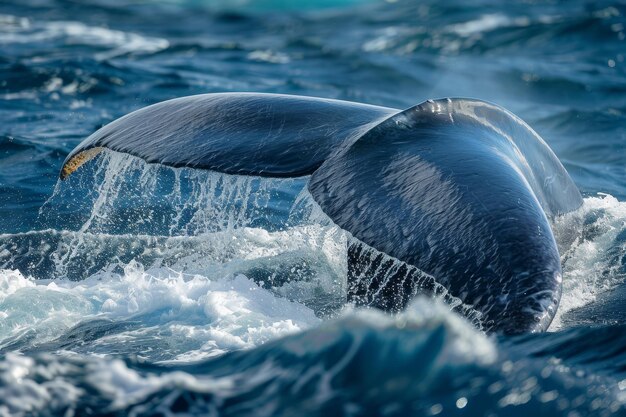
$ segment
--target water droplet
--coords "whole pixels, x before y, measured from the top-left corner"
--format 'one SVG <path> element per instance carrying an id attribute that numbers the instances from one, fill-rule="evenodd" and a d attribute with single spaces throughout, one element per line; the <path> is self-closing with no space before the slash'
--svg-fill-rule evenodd
<path id="1" fill-rule="evenodd" d="M 459 397 L 461 398 L 457 399 L 456 404 L 457 408 L 462 409 L 466 406 L 468 402 L 467 398 L 463 397 Z"/>

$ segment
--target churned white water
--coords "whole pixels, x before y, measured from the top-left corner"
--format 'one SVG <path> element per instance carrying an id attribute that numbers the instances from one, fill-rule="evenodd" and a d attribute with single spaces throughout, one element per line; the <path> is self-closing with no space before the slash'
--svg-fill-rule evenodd
<path id="1" fill-rule="evenodd" d="M 128 353 L 163 361 L 194 360 L 261 344 L 271 339 L 317 325 L 324 316 L 340 310 L 345 301 L 346 234 L 329 222 L 319 221 L 321 215 L 303 187 L 306 181 L 248 178 L 147 165 L 134 157 L 108 152 L 93 168 L 96 180 L 80 179 L 69 187 L 60 182 L 41 212 L 49 223 L 63 222 L 75 214 L 80 222 L 73 231 L 49 229 L 0 237 L 0 282 L 0 346 L 20 344 L 31 347 L 55 340 L 66 331 L 78 332 L 94 326 L 107 333 L 85 348 L 90 353 L 119 352 L 121 345 Z M 73 193 L 85 201 L 65 211 L 56 202 L 68 196 L 63 193 Z M 272 205 L 272 194 L 286 191 L 284 207 Z M 10 268 L 16 264 L 37 274 L 37 278 Z"/>
<path id="2" fill-rule="evenodd" d="M 129 346 L 129 353 L 147 357 L 157 357 L 172 360 L 191 360 L 215 355 L 226 351 L 252 347 L 274 338 L 308 328 L 321 322 L 311 309 L 302 304 L 274 294 L 241 275 L 214 280 L 198 275 L 187 275 L 164 269 L 147 272 L 139 264 L 130 263 L 121 274 L 98 274 L 79 282 L 64 280 L 49 281 L 29 280 L 16 271 L 3 270 L 0 274 L 2 320 L 0 322 L 0 344 L 5 345 L 31 333 L 29 344 L 38 344 L 55 338 L 71 327 L 98 318 L 122 323 L 130 321 L 124 330 L 100 338 L 89 347 L 92 353 L 104 352 L 108 346 Z M 141 326 L 131 321 L 141 319 Z"/>
<path id="3" fill-rule="evenodd" d="M 68 350 L 91 354 L 126 353 L 162 362 L 193 361 L 235 350 L 257 346 L 270 340 L 318 325 L 326 317 L 334 317 L 345 308 L 347 235 L 326 218 L 305 190 L 306 179 L 265 179 L 231 176 L 151 165 L 130 156 L 107 152 L 84 178 L 78 174 L 70 188 L 61 182 L 42 210 L 42 216 L 51 228 L 54 222 L 75 221 L 75 230 L 44 229 L 17 235 L 0 235 L 0 284 L 0 348 L 28 348 L 54 342 L 58 351 Z M 618 265 L 608 252 L 626 227 L 626 205 L 609 196 L 587 197 L 581 210 L 556 220 L 557 235 L 574 235 L 573 242 L 563 254 L 564 273 L 562 302 L 551 329 L 562 328 L 564 314 L 594 300 L 602 291 L 610 289 L 619 279 Z M 76 346 L 70 336 L 83 337 L 86 331 L 99 333 L 92 342 Z M 59 207 L 57 201 L 67 200 L 67 193 L 77 196 L 75 206 Z M 442 298 L 456 308 L 455 299 L 444 294 Z M 277 199 L 286 203 L 282 207 L 273 202 Z"/>
<path id="4" fill-rule="evenodd" d="M 623 281 L 625 273 L 620 271 L 621 266 L 620 255 L 626 252 L 626 241 L 623 237 L 619 240 L 620 235 L 624 235 L 626 228 L 626 202 L 621 202 L 609 195 L 601 194 L 598 197 L 585 197 L 583 206 L 577 211 L 558 218 L 555 227 L 557 234 L 570 234 L 575 233 L 574 241 L 561 255 L 563 267 L 563 292 L 560 305 L 550 330 L 557 330 L 562 328 L 564 315 L 568 312 L 592 302 L 605 291 L 609 290 L 615 285 Z"/>

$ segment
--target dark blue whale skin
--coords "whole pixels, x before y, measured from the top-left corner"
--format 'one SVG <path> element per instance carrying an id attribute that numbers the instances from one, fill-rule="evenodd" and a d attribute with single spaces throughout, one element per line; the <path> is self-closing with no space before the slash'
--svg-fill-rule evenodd
<path id="1" fill-rule="evenodd" d="M 76 154 L 94 147 L 103 147 L 137 156 L 151 163 L 157 163 L 174 167 L 186 167 L 211 170 L 231 174 L 271 177 L 298 177 L 312 174 L 337 147 L 350 135 L 358 134 L 363 127 L 372 126 L 398 111 L 394 109 L 336 100 L 286 95 L 247 93 L 225 93 L 198 95 L 170 100 L 152 105 L 124 116 L 99 129 L 70 153 L 64 165 Z"/>
<path id="2" fill-rule="evenodd" d="M 497 106 L 476 100 L 447 99 L 427 102 L 398 114 L 378 125 L 331 157 L 313 174 L 309 184 L 310 191 L 326 214 L 360 241 L 431 275 L 453 295 L 482 313 L 482 324 L 486 330 L 514 333 L 546 330 L 556 311 L 561 293 L 561 269 L 559 253 L 548 218 L 577 209 L 582 203 L 581 196 L 565 170 L 543 140 L 518 118 Z M 396 282 L 406 276 L 399 274 L 390 277 L 384 285 L 394 287 L 398 293 L 410 282 Z M 390 308 L 388 291 L 380 291 L 384 299 L 368 299 L 369 303 Z M 367 293 L 376 293 L 379 288 L 367 288 Z"/>
<path id="3" fill-rule="evenodd" d="M 349 298 L 389 310 L 401 309 L 416 292 L 432 290 L 415 274 L 405 273 L 409 265 L 432 276 L 454 296 L 480 313 L 483 330 L 507 333 L 542 331 L 548 327 L 558 307 L 561 290 L 561 267 L 558 249 L 550 225 L 550 218 L 575 210 L 582 204 L 582 197 L 570 177 L 546 143 L 520 119 L 496 105 L 473 99 L 445 99 L 425 102 L 405 111 L 350 102 L 297 96 L 245 93 L 226 93 L 194 96 L 167 101 L 131 113 L 98 130 L 72 151 L 65 161 L 60 177 L 65 178 L 87 160 L 85 150 L 105 148 L 134 155 L 151 163 L 212 170 L 229 174 L 286 177 L 311 175 L 308 188 L 316 202 L 334 222 L 358 240 L 349 247 Z M 365 268 L 359 263 L 368 246 L 408 265 L 402 271 L 362 280 Z M 381 259 L 374 259 L 376 274 L 381 274 Z"/>

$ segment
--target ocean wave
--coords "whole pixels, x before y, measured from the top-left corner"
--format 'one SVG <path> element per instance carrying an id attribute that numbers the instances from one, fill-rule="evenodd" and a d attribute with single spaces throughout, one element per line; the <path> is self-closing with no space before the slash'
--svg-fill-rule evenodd
<path id="1" fill-rule="evenodd" d="M 8 15 L 0 15 L 0 42 L 7 44 L 21 44 L 26 45 L 44 42 L 62 42 L 67 45 L 85 46 L 100 50 L 92 55 L 96 60 L 105 60 L 128 54 L 149 54 L 166 49 L 169 45 L 168 40 L 151 37 L 147 37 L 136 34 L 100 27 L 86 25 L 80 22 L 68 21 L 45 22 L 33 21 L 27 18 Z M 61 86 L 57 84 L 51 84 L 48 88 L 56 88 Z M 66 89 L 75 88 L 71 85 L 63 87 Z"/>
<path id="2" fill-rule="evenodd" d="M 311 395 L 311 405 L 317 403 L 322 406 L 333 397 L 343 395 L 334 385 L 359 368 L 364 354 L 378 344 L 381 358 L 390 359 L 397 355 L 407 361 L 407 354 L 422 350 L 423 354 L 408 362 L 429 375 L 427 379 L 414 380 L 418 386 L 424 387 L 454 366 L 489 365 L 495 361 L 496 352 L 493 344 L 443 307 L 437 307 L 429 302 L 424 301 L 414 304 L 407 312 L 393 318 L 376 311 L 345 312 L 345 317 L 294 337 L 275 341 L 265 349 L 248 351 L 234 356 L 222 356 L 219 361 L 196 363 L 191 372 L 179 364 L 179 372 L 166 372 L 172 364 L 156 372 L 147 372 L 123 361 L 76 356 L 70 356 L 66 359 L 47 356 L 24 357 L 8 354 L 0 364 L 0 378 L 4 383 L 2 399 L 5 410 L 15 413 L 55 414 L 62 410 L 89 407 L 92 400 L 104 401 L 104 413 L 133 413 L 161 408 L 176 412 L 177 404 L 187 401 L 186 407 L 198 412 L 221 409 L 229 414 L 232 400 L 248 396 L 258 390 L 270 392 L 259 396 L 257 403 L 272 403 L 272 386 L 289 386 L 294 396 Z M 228 297 L 211 310 L 230 310 L 224 317 L 230 320 L 234 309 L 246 312 L 238 302 L 228 304 Z M 363 376 L 369 379 L 387 369 L 383 368 L 362 369 Z M 50 406 L 46 398 L 64 390 L 69 390 Z M 252 405 L 238 411 L 244 415 L 259 413 Z M 402 377 L 397 383 L 410 386 L 415 383 Z M 262 291 L 255 294 L 257 304 L 264 302 Z M 275 408 L 271 407 L 261 415 L 271 415 Z M 311 368 L 306 373 L 307 364 L 320 364 Z M 276 305 L 265 306 L 271 311 L 276 311 Z M 170 393 L 157 401 L 164 391 Z M 283 311 L 292 316 L 295 311 Z M 238 405 L 231 410 L 237 413 Z M 391 389 L 397 392 L 400 386 Z"/>
<path id="3" fill-rule="evenodd" d="M 26 357 L 8 353 L 0 363 L 1 396 L 0 409 L 13 415 L 50 415 L 62 413 L 119 415 L 182 414 L 284 416 L 296 413 L 310 415 L 467 415 L 521 416 L 531 412 L 538 415 L 573 415 L 608 416 L 624 410 L 624 399 L 615 381 L 609 378 L 585 377 L 565 362 L 520 357 L 499 350 L 497 345 L 446 308 L 426 300 L 419 300 L 394 318 L 377 311 L 352 311 L 312 329 L 279 339 L 253 349 L 235 352 L 194 364 L 156 365 L 130 359 L 126 360 L 77 356 L 37 355 Z"/>

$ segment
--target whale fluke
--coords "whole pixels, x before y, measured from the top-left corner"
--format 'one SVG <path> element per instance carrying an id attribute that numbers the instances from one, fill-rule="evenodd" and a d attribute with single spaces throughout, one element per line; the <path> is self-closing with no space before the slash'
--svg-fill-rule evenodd
<path id="1" fill-rule="evenodd" d="M 308 187 L 314 199 L 334 222 L 362 242 L 349 248 L 349 280 L 356 280 L 368 269 L 354 260 L 367 252 L 357 246 L 361 243 L 432 276 L 454 296 L 481 312 L 484 330 L 511 333 L 546 330 L 560 302 L 561 269 L 558 249 L 549 223 L 553 217 L 579 208 L 583 197 L 549 146 L 524 122 L 499 106 L 473 99 L 445 99 L 425 102 L 404 111 L 341 101 L 282 95 L 236 93 L 201 95 L 172 100 L 138 110 L 107 125 L 82 142 L 68 157 L 60 174 L 63 179 L 104 148 L 128 153 L 152 163 L 212 170 L 229 174 L 281 177 L 311 176 Z M 393 300 L 395 288 L 411 288 L 408 274 L 390 274 L 383 280 L 373 279 L 378 287 L 372 305 L 395 310 L 408 301 L 403 295 Z M 354 285 L 355 293 L 368 293 L 364 285 Z M 379 261 L 379 265 L 389 265 L 391 260 Z"/>

